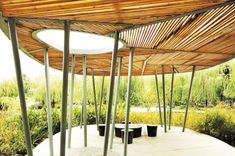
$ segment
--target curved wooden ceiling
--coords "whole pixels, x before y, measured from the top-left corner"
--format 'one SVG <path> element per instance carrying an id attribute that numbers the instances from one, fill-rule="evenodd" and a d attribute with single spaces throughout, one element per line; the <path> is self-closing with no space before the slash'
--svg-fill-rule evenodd
<path id="1" fill-rule="evenodd" d="M 127 75 L 129 48 L 135 46 L 134 56 L 133 75 L 151 75 L 155 73 L 155 69 L 160 75 L 161 71 L 161 65 L 164 64 L 166 73 L 171 73 L 171 65 L 175 65 L 175 72 L 184 72 L 191 71 L 193 65 L 197 66 L 197 70 L 205 69 L 224 62 L 235 57 L 235 6 L 234 1 L 214 0 L 215 1 L 195 0 L 134 0 L 130 1 L 122 0 L 113 0 L 108 1 L 98 0 L 77 1 L 69 0 L 5 0 L 0 2 L 0 10 L 3 16 L 2 19 L 9 17 L 15 17 L 18 19 L 17 24 L 17 29 L 19 44 L 25 53 L 43 64 L 44 59 L 43 52 L 46 46 L 35 39 L 32 35 L 34 31 L 51 28 L 63 29 L 63 20 L 67 19 L 72 20 L 71 30 L 93 33 L 112 36 L 114 31 L 120 31 L 120 39 L 126 43 L 126 47 L 119 50 L 118 57 L 123 57 L 123 62 L 122 75 Z M 92 55 L 87 55 L 87 62 L 88 74 L 92 74 L 90 69 L 94 69 L 95 75 L 109 74 L 111 63 L 111 52 L 106 54 Z M 51 67 L 62 70 L 62 53 L 55 49 L 49 48 L 49 58 Z M 82 74 L 82 64 L 81 55 L 76 55 L 76 74 Z M 4 21 L 1 24 L 2 29 L 6 31 L 4 28 Z M 70 58 L 70 68 L 71 66 L 71 56 Z"/>

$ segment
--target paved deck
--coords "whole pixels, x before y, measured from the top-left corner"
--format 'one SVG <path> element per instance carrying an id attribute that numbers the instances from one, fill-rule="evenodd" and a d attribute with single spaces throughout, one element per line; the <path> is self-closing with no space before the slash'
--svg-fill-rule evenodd
<path id="1" fill-rule="evenodd" d="M 158 132 L 157 137 L 152 138 L 146 135 L 146 125 L 143 125 L 142 133 L 142 137 L 133 139 L 133 144 L 128 144 L 128 156 L 138 156 L 142 155 L 147 156 L 223 156 L 235 156 L 235 148 L 215 138 L 186 129 L 186 132 L 182 133 L 182 128 L 178 127 L 172 127 L 172 130 L 166 133 L 165 134 L 162 127 L 158 126 Z M 97 130 L 95 125 L 88 125 L 88 147 L 83 149 L 83 130 L 78 127 L 72 129 L 72 136 L 71 149 L 66 150 L 67 156 L 82 156 L 80 155 L 89 156 L 102 156 L 102 152 L 104 137 L 100 137 Z M 49 148 L 48 139 L 37 146 L 33 151 L 35 156 L 49 156 Z M 109 153 L 110 156 L 123 156 L 123 147 L 124 147 L 120 138 L 115 137 L 114 142 L 113 149 Z M 60 139 L 60 133 L 54 135 L 53 139 L 54 143 L 54 150 L 55 156 L 59 155 Z"/>

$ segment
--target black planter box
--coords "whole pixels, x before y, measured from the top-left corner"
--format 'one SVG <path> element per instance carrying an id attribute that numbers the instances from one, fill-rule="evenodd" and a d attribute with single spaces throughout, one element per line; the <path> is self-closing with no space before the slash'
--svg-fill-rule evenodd
<path id="1" fill-rule="evenodd" d="M 157 125 L 147 125 L 147 130 L 149 138 L 150 137 L 156 137 L 157 135 Z"/>
<path id="2" fill-rule="evenodd" d="M 105 124 L 99 124 L 98 127 L 99 131 L 99 135 L 102 136 L 104 136 L 105 132 Z"/>
<path id="3" fill-rule="evenodd" d="M 134 132 L 134 136 L 132 137 L 136 138 L 141 137 L 142 131 L 142 127 L 135 127 L 133 128 Z"/>

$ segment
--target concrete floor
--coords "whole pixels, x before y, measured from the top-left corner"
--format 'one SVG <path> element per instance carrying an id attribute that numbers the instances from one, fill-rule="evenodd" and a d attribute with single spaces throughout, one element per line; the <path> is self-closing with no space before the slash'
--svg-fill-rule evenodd
<path id="1" fill-rule="evenodd" d="M 166 133 L 165 134 L 162 127 L 158 126 L 158 132 L 157 137 L 148 137 L 146 134 L 146 125 L 143 125 L 142 132 L 142 137 L 138 138 L 134 138 L 133 143 L 128 145 L 128 156 L 142 156 L 140 155 L 149 156 L 212 156 L 235 156 L 235 148 L 215 138 L 186 129 L 186 132 L 182 133 L 182 127 L 172 127 L 172 130 Z M 78 127 L 72 129 L 72 136 L 71 149 L 67 149 L 66 154 L 68 156 L 82 156 L 80 155 L 89 156 L 102 156 L 104 137 L 99 136 L 95 125 L 88 125 L 88 147 L 83 149 L 83 130 Z M 49 144 L 47 138 L 46 140 L 37 146 L 33 151 L 35 156 L 49 156 Z M 116 156 L 123 155 L 123 145 L 121 139 L 122 138 L 114 138 L 113 150 L 109 151 L 109 155 Z M 54 135 L 53 139 L 54 143 L 54 150 L 55 156 L 59 155 L 60 141 L 60 133 Z"/>

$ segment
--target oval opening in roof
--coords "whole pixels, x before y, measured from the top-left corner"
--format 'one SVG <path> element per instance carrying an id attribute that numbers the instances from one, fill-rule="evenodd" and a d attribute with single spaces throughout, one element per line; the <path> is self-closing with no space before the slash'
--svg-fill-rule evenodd
<path id="1" fill-rule="evenodd" d="M 113 51 L 114 45 L 114 39 L 110 37 L 104 36 L 88 33 L 74 31 L 70 31 L 70 53 L 77 54 L 98 54 L 107 53 Z M 61 51 L 64 51 L 64 32 L 63 30 L 53 29 L 46 29 L 44 30 L 36 31 L 34 35 L 35 38 L 46 44 L 50 46 Z M 118 48 L 122 48 L 124 44 L 120 41 L 119 40 L 118 47 Z"/>

